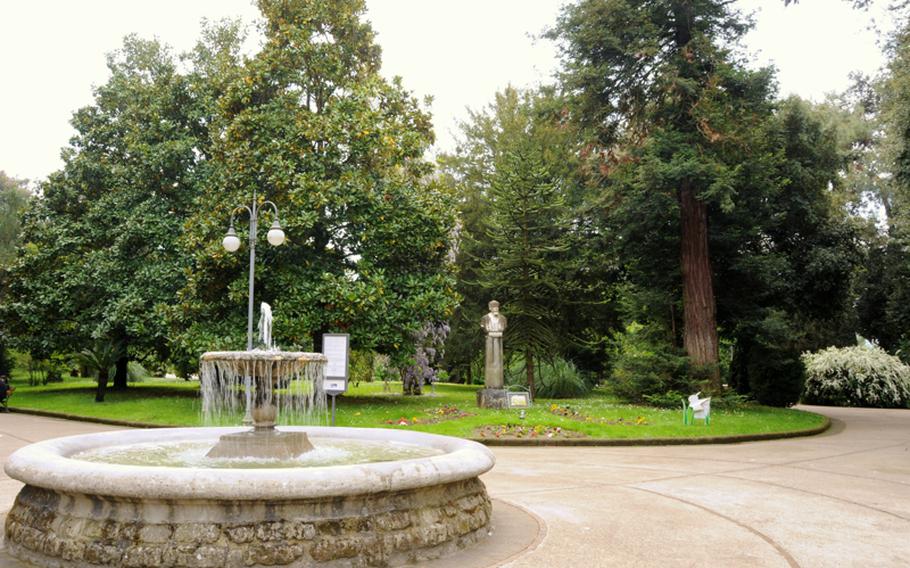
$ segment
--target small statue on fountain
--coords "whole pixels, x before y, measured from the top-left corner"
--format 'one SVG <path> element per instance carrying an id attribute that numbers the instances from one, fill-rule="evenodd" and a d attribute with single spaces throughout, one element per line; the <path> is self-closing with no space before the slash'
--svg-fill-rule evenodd
<path id="1" fill-rule="evenodd" d="M 270 305 L 265 302 L 261 303 L 259 326 L 259 340 L 263 343 L 265 350 L 272 351 L 276 349 L 272 337 L 272 311 Z"/>

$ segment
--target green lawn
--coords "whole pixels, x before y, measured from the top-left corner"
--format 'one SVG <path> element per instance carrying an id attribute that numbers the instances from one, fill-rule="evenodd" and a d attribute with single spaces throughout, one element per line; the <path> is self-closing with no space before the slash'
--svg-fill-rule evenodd
<path id="1" fill-rule="evenodd" d="M 427 389 L 422 397 L 401 396 L 401 383 L 391 383 L 387 393 L 381 383 L 363 383 L 338 398 L 336 424 L 340 426 L 400 428 L 464 437 L 479 437 L 479 428 L 485 427 L 485 437 L 494 437 L 510 424 L 523 427 L 522 437 L 547 437 L 548 432 L 560 438 L 568 431 L 574 435 L 601 438 L 649 438 L 713 436 L 803 430 L 821 425 L 824 419 L 818 415 L 797 410 L 748 405 L 732 410 L 712 409 L 712 425 L 684 426 L 680 409 L 669 410 L 625 404 L 598 390 L 583 399 L 538 400 L 522 420 L 517 410 L 489 410 L 476 408 L 474 386 L 439 384 L 433 394 Z M 126 392 L 108 391 L 105 403 L 93 403 L 94 382 L 74 379 L 66 382 L 31 388 L 21 380 L 14 380 L 17 390 L 11 400 L 11 406 L 65 413 L 74 415 L 168 425 L 202 425 L 197 382 L 153 380 L 131 386 Z"/>

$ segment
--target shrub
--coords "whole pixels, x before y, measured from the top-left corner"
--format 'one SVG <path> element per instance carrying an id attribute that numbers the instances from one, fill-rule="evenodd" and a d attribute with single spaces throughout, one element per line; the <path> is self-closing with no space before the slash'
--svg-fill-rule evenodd
<path id="1" fill-rule="evenodd" d="M 349 370 L 350 380 L 355 386 L 362 382 L 372 382 L 374 378 L 374 355 L 372 351 L 366 350 L 352 349 L 350 356 L 350 368 Z"/>
<path id="2" fill-rule="evenodd" d="M 755 404 L 749 397 L 738 393 L 731 389 L 725 389 L 720 393 L 715 393 L 710 395 L 712 409 L 738 409 L 750 404 Z M 665 394 L 647 395 L 644 398 L 649 405 L 661 408 L 666 408 L 679 409 L 692 393 L 684 393 L 677 391 L 669 391 Z M 702 397 L 706 396 L 703 392 Z"/>
<path id="3" fill-rule="evenodd" d="M 13 364 L 12 358 L 7 350 L 4 345 L 0 344 L 0 376 L 10 376 L 12 372 Z"/>
<path id="4" fill-rule="evenodd" d="M 645 395 L 643 397 L 645 401 L 648 405 L 660 408 L 669 408 L 676 409 L 680 408 L 683 402 L 687 400 L 688 396 L 694 393 L 688 393 L 688 394 L 673 390 L 664 393 Z"/>
<path id="5" fill-rule="evenodd" d="M 547 398 L 571 398 L 585 395 L 590 391 L 590 387 L 578 371 L 574 364 L 562 359 L 557 359 L 551 364 L 546 364 L 541 367 L 541 374 L 536 386 L 536 393 L 538 397 Z"/>
<path id="6" fill-rule="evenodd" d="M 574 364 L 564 359 L 556 357 L 553 361 L 543 361 L 538 359 L 535 368 L 535 396 L 542 398 L 571 398 L 587 394 L 591 388 Z M 517 353 L 511 357 L 504 371 L 504 381 L 507 386 L 514 386 L 527 387 L 526 370 L 523 354 Z"/>
<path id="7" fill-rule="evenodd" d="M 682 352 L 665 340 L 658 329 L 633 322 L 627 326 L 624 331 L 613 336 L 613 357 L 612 384 L 613 390 L 616 395 L 634 402 L 645 402 L 649 396 L 662 395 L 671 391 L 692 393 L 699 390 L 687 374 L 688 368 L 687 359 Z"/>
<path id="8" fill-rule="evenodd" d="M 830 347 L 815 353 L 807 353 L 803 355 L 807 376 L 804 398 L 805 402 L 840 406 L 892 407 L 905 407 L 910 399 L 910 368 L 894 356 L 875 346 L 856 346 L 843 348 Z"/>
<path id="9" fill-rule="evenodd" d="M 782 407 L 792 405 L 798 401 L 803 388 L 805 378 L 803 365 L 800 359 L 800 350 L 796 347 L 799 336 L 786 313 L 778 311 L 771 311 L 762 319 L 743 326 L 738 331 L 733 360 L 731 364 L 731 382 L 741 394 L 749 395 L 761 404 Z"/>
<path id="10" fill-rule="evenodd" d="M 129 361 L 127 365 L 127 375 L 129 383 L 136 383 L 141 382 L 150 377 L 151 375 L 147 369 L 137 361 Z"/>

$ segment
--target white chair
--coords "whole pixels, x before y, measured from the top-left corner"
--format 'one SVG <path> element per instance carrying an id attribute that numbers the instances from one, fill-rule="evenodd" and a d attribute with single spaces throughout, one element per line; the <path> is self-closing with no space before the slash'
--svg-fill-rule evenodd
<path id="1" fill-rule="evenodd" d="M 710 425 L 710 405 L 711 397 L 703 398 L 705 399 L 699 398 L 700 392 L 688 397 L 688 408 L 686 411 L 684 418 L 684 423 L 689 424 L 689 415 L 688 410 L 692 409 L 692 418 L 693 424 L 695 419 L 704 419 L 706 425 Z"/>

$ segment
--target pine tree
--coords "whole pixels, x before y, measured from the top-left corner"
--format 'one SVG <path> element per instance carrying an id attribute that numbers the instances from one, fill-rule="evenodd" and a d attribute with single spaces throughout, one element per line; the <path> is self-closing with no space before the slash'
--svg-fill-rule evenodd
<path id="1" fill-rule="evenodd" d="M 538 358 L 549 359 L 560 350 L 562 340 L 559 335 L 562 308 L 571 293 L 564 278 L 565 266 L 564 254 L 568 251 L 571 228 L 562 191 L 545 165 L 538 148 L 526 147 L 504 155 L 498 164 L 489 192 L 490 213 L 488 237 L 493 256 L 483 262 L 480 278 L 481 286 L 499 301 L 509 321 L 504 343 L 507 350 L 523 354 L 528 388 L 535 395 L 535 362 Z"/>

